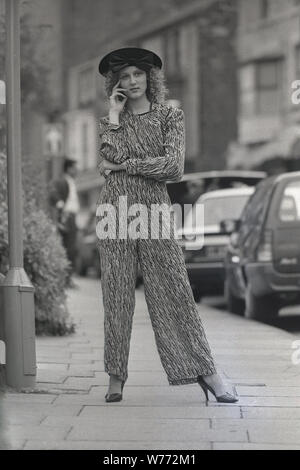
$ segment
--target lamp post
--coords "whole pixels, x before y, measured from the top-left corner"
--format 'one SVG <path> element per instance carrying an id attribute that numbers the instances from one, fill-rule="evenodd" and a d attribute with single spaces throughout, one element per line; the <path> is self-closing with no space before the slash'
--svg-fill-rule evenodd
<path id="1" fill-rule="evenodd" d="M 20 0 L 6 0 L 6 101 L 7 123 L 7 170 L 8 206 L 9 256 L 9 270 L 3 283 L 4 315 L 4 334 L 6 349 L 6 364 L 5 368 L 6 384 L 14 389 L 33 388 L 35 384 L 36 372 L 35 329 L 34 298 L 34 289 L 23 267 L 23 227 L 22 204 L 21 155 L 21 110 L 20 87 L 20 18 L 19 14 Z"/>

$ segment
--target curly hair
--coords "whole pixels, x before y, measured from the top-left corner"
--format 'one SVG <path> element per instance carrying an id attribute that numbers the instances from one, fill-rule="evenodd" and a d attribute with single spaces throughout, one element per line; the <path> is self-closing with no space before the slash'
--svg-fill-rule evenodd
<path id="1" fill-rule="evenodd" d="M 156 67 L 151 67 L 150 71 L 146 71 L 147 77 L 147 86 L 146 95 L 150 102 L 157 103 L 163 103 L 168 93 L 165 83 L 165 79 L 164 74 L 160 68 Z M 119 80 L 119 73 L 114 73 L 110 70 L 105 77 L 105 91 L 108 98 L 109 98 L 112 92 L 113 88 Z M 126 107 L 127 102 L 124 106 Z"/>

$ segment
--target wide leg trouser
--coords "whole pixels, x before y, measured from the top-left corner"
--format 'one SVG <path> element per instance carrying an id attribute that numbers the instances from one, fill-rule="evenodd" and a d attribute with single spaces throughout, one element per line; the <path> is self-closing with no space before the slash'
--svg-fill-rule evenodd
<path id="1" fill-rule="evenodd" d="M 100 256 L 102 275 L 101 279 L 104 313 L 104 366 L 107 373 L 116 375 L 125 382 L 128 377 L 128 362 L 133 316 L 135 308 L 135 288 L 138 264 L 139 261 L 144 283 L 145 297 L 160 359 L 170 385 L 177 385 L 197 382 L 197 376 L 211 374 L 216 372 L 215 366 L 188 278 L 182 249 L 173 238 L 160 239 L 110 239 L 102 240 L 98 247 Z"/>

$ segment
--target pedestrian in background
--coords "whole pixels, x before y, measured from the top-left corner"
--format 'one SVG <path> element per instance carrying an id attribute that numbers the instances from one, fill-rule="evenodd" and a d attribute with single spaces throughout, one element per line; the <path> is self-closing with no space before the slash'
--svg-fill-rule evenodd
<path id="1" fill-rule="evenodd" d="M 102 275 L 101 279 L 104 310 L 104 331 L 105 335 L 104 354 L 105 371 L 110 375 L 108 392 L 105 397 L 107 402 L 121 401 L 123 388 L 128 376 L 128 360 L 133 316 L 135 305 L 135 286 L 138 262 L 140 266 L 144 282 L 145 296 L 155 336 L 157 348 L 170 385 L 199 383 L 208 399 L 208 390 L 221 402 L 234 402 L 238 399 L 228 391 L 216 369 L 192 292 L 187 273 L 182 249 L 172 233 L 169 238 L 124 239 L 120 238 L 98 238 Z M 120 196 L 127 196 L 128 204 L 141 203 L 149 208 L 154 204 L 171 203 L 166 186 L 166 180 L 179 181 L 183 175 L 184 167 L 185 143 L 184 112 L 180 109 L 166 105 L 164 99 L 165 91 L 161 59 L 153 52 L 138 48 L 123 48 L 107 54 L 99 63 L 99 72 L 106 77 L 106 90 L 109 97 L 109 116 L 100 120 L 100 132 L 101 140 L 99 169 L 106 179 L 98 200 L 99 205 L 108 203 L 118 207 Z"/>
<path id="2" fill-rule="evenodd" d="M 78 214 L 80 207 L 75 180 L 77 173 L 76 160 L 65 158 L 63 168 L 63 177 L 52 182 L 50 186 L 49 202 L 52 209 L 52 216 L 57 226 L 58 231 L 61 236 L 63 245 L 66 251 L 67 257 L 70 262 L 70 267 L 68 275 L 68 282 L 71 287 L 74 286 L 71 277 L 75 270 L 77 251 L 77 232 L 76 215 Z"/>

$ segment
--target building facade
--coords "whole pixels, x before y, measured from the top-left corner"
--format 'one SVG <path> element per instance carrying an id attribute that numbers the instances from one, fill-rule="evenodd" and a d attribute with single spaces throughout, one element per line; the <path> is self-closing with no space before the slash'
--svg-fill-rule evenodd
<path id="1" fill-rule="evenodd" d="M 230 146 L 228 153 L 228 165 L 232 168 L 247 168 L 264 169 L 270 172 L 277 172 L 299 168 L 300 152 L 300 105 L 293 103 L 292 94 L 296 91 L 292 88 L 294 80 L 300 80 L 300 0 L 239 0 L 238 5 L 237 47 L 239 86 L 238 140 Z"/>
<path id="2" fill-rule="evenodd" d="M 63 106 L 63 90 L 62 86 L 63 80 L 62 47 L 62 23 L 61 0 L 20 0 L 20 32 L 21 91 L 22 105 L 21 109 L 22 151 L 22 158 L 29 161 L 40 168 L 40 176 L 46 187 L 47 177 L 47 169 L 50 165 L 52 156 L 47 152 L 45 129 L 49 122 L 62 112 Z M 5 81 L 5 0 L 0 0 L 0 80 Z M 6 153 L 6 111 L 5 106 L 0 104 L 0 151 Z"/>
<path id="3" fill-rule="evenodd" d="M 104 78 L 98 74 L 99 58 L 114 48 L 128 46 L 138 46 L 148 48 L 158 53 L 162 58 L 171 102 L 183 108 L 186 120 L 186 149 L 185 172 L 225 168 L 228 143 L 237 139 L 237 91 L 235 41 L 237 17 L 235 0 L 125 0 L 47 0 L 22 0 L 22 9 L 28 11 L 29 29 L 33 32 L 38 30 L 42 33 L 34 40 L 36 63 L 47 66 L 48 73 L 43 87 L 49 92 L 47 106 L 41 111 L 34 109 L 28 101 L 22 110 L 22 137 L 23 155 L 37 161 L 42 161 L 49 170 L 48 179 L 58 174 L 62 169 L 63 155 L 77 159 L 79 169 L 78 186 L 83 215 L 94 207 L 104 180 L 99 175 L 97 169 L 99 141 L 98 130 L 98 118 L 108 113 L 108 101 L 104 91 Z M 59 136 L 62 132 L 61 146 Z"/>
<path id="4" fill-rule="evenodd" d="M 236 2 L 231 0 L 203 0 L 182 2 L 177 0 L 158 1 L 134 0 L 123 2 L 116 0 L 97 2 L 90 0 L 84 2 L 64 1 L 63 18 L 64 29 L 63 42 L 65 111 L 62 116 L 65 127 L 65 153 L 77 160 L 79 169 L 78 186 L 83 207 L 90 208 L 94 206 L 103 180 L 97 174 L 96 168 L 99 143 L 98 138 L 98 118 L 108 113 L 108 101 L 104 92 L 104 78 L 98 74 L 99 58 L 114 48 L 129 46 L 143 47 L 157 52 L 162 58 L 169 91 L 168 99 L 182 107 L 186 120 L 186 149 L 185 172 L 225 168 L 226 162 L 226 152 L 229 142 L 236 138 L 237 90 L 235 52 Z"/>

